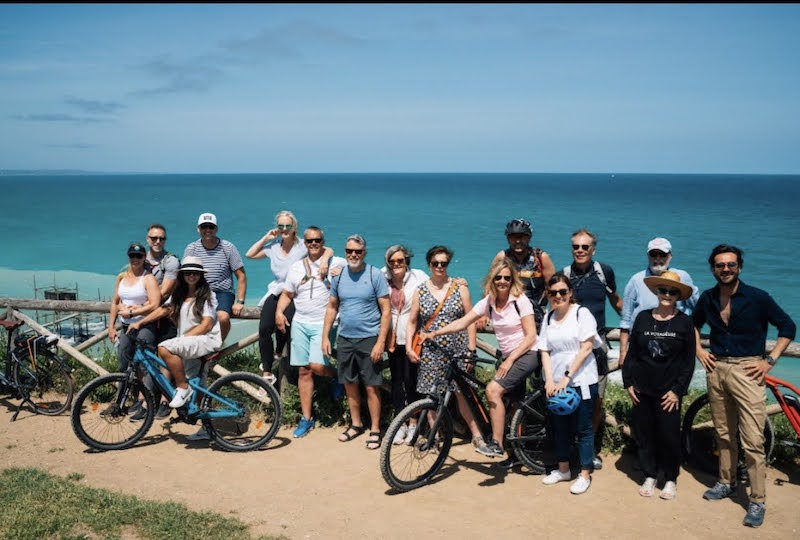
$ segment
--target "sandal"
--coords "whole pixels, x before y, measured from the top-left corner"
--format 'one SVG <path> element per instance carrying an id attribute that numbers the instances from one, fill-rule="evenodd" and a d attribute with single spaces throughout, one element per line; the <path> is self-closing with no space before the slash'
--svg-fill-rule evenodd
<path id="1" fill-rule="evenodd" d="M 367 449 L 372 450 L 376 450 L 380 448 L 382 440 L 380 436 L 380 432 L 369 432 L 369 437 L 366 442 Z"/>
<path id="2" fill-rule="evenodd" d="M 346 430 L 339 436 L 339 442 L 348 442 L 359 436 L 364 433 L 365 429 L 363 426 L 357 426 L 350 424 Z M 351 433 L 352 430 L 355 433 Z"/>

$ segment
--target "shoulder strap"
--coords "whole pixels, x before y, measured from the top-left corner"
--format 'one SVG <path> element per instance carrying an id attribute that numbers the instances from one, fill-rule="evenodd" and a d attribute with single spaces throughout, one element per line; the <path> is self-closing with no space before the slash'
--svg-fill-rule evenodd
<path id="1" fill-rule="evenodd" d="M 542 250 L 538 247 L 533 249 L 533 254 L 534 258 L 537 263 L 539 270 L 541 271 L 543 267 L 542 262 L 541 256 L 542 254 Z"/>
<path id="2" fill-rule="evenodd" d="M 604 286 L 608 295 L 612 294 L 613 292 L 608 286 L 607 282 L 602 266 L 599 262 L 595 261 L 594 264 L 594 270 L 597 274 L 600 280 Z"/>
<path id="3" fill-rule="evenodd" d="M 571 277 L 571 264 L 570 264 L 563 269 L 563 273 L 569 280 Z"/>
<path id="4" fill-rule="evenodd" d="M 424 327 L 427 331 L 428 330 L 445 303 L 449 296 L 455 291 L 458 286 L 458 283 L 456 279 L 453 279 L 451 285 L 446 294 L 443 298 Z"/>

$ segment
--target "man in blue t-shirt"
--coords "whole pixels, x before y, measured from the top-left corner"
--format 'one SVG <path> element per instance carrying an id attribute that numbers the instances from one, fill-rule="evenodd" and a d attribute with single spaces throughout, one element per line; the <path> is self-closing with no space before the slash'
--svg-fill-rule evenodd
<path id="1" fill-rule="evenodd" d="M 330 298 L 324 319 L 322 348 L 324 356 L 331 356 L 332 350 L 329 334 L 338 313 L 339 321 L 337 340 L 337 370 L 340 383 L 344 384 L 351 415 L 351 423 L 339 438 L 340 442 L 347 442 L 362 434 L 365 430 L 361 416 L 359 381 L 365 385 L 372 429 L 366 442 L 368 449 L 379 449 L 381 444 L 380 431 L 381 400 L 379 390 L 383 382 L 380 364 L 384 353 L 384 346 L 391 322 L 391 315 L 388 283 L 381 271 L 363 262 L 366 255 L 366 241 L 359 235 L 350 235 L 346 241 L 345 252 L 347 265 L 338 276 L 331 280 Z"/>
<path id="2" fill-rule="evenodd" d="M 602 401 L 607 382 L 608 364 L 606 335 L 608 331 L 605 315 L 606 298 L 617 313 L 621 313 L 623 302 L 617 291 L 614 272 L 611 267 L 593 260 L 597 242 L 597 236 L 586 228 L 582 228 L 572 233 L 571 244 L 573 263 L 561 270 L 570 280 L 576 301 L 590 310 L 597 322 L 598 333 L 605 343 L 604 347 L 595 351 L 599 375 L 598 388 L 599 399 L 595 400 L 595 406 L 593 416 L 593 430 L 601 441 L 596 441 L 595 448 L 599 450 L 602 446 L 602 436 L 600 426 L 602 418 Z M 602 461 L 598 454 L 594 460 L 594 469 L 602 469 Z"/>

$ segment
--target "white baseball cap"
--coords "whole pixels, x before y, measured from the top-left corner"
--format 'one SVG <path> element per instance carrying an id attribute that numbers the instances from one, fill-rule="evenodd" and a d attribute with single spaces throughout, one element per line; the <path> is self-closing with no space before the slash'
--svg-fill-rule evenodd
<path id="1" fill-rule="evenodd" d="M 671 243 L 665 238 L 658 237 L 649 241 L 647 248 L 648 253 L 653 250 L 657 250 L 666 253 L 671 253 Z"/>
<path id="2" fill-rule="evenodd" d="M 217 219 L 215 215 L 211 213 L 204 213 L 199 216 L 197 225 L 199 226 L 205 223 L 210 223 L 217 226 Z"/>

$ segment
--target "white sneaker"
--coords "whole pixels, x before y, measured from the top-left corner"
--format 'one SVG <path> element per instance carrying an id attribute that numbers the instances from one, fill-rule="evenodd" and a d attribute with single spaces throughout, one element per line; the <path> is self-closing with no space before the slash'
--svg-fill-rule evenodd
<path id="1" fill-rule="evenodd" d="M 677 494 L 677 490 L 676 483 L 672 481 L 667 481 L 664 486 L 660 493 L 659 498 L 666 500 L 674 500 Z"/>
<path id="2" fill-rule="evenodd" d="M 655 492 L 656 483 L 656 479 L 652 477 L 646 477 L 645 481 L 642 484 L 639 489 L 640 496 L 645 497 L 652 497 Z"/>
<path id="3" fill-rule="evenodd" d="M 196 433 L 187 436 L 187 440 L 192 441 L 210 440 L 210 436 L 205 428 L 201 427 Z"/>
<path id="4" fill-rule="evenodd" d="M 179 387 L 176 391 L 172 399 L 169 404 L 169 407 L 174 408 L 178 408 L 183 406 L 190 402 L 191 398 L 193 394 L 193 389 L 190 387 L 184 389 Z"/>
<path id="5" fill-rule="evenodd" d="M 542 479 L 542 483 L 546 485 L 552 485 L 564 481 L 569 481 L 571 478 L 571 472 L 569 471 L 565 472 L 555 469 Z"/>
<path id="6" fill-rule="evenodd" d="M 407 435 L 408 428 L 404 423 L 397 432 L 393 440 L 392 445 L 398 445 L 403 444 Z"/>
<path id="7" fill-rule="evenodd" d="M 578 475 L 576 480 L 571 486 L 569 491 L 573 494 L 581 494 L 587 491 L 591 484 L 591 477 L 588 478 L 582 475 Z"/>
<path id="8" fill-rule="evenodd" d="M 416 432 L 416 424 L 410 424 L 408 427 L 407 431 L 407 435 L 404 442 L 408 445 L 411 445 Z"/>
<path id="9" fill-rule="evenodd" d="M 269 384 L 274 387 L 274 384 L 277 382 L 277 378 L 274 374 L 270 373 L 269 375 L 265 375 L 261 377 Z M 259 388 L 258 393 L 258 395 L 262 397 L 266 396 L 267 392 L 263 388 Z"/>

